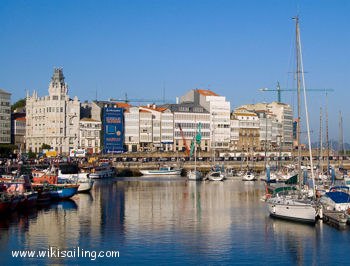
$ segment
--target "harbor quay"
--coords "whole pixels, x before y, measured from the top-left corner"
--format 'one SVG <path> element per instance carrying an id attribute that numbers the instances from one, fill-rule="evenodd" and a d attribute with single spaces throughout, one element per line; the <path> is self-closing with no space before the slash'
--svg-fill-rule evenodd
<path id="1" fill-rule="evenodd" d="M 274 156 L 279 154 L 273 154 L 265 160 L 263 156 L 237 153 L 244 156 L 235 157 L 223 156 L 216 157 L 214 162 L 212 153 L 206 152 L 200 153 L 195 162 L 194 158 L 188 157 L 187 158 L 183 152 L 155 152 L 153 153 L 127 153 L 104 156 L 100 156 L 100 158 L 108 159 L 120 173 L 129 168 L 134 174 L 138 175 L 138 170 L 149 169 L 157 169 L 162 166 L 180 166 L 185 170 L 193 169 L 196 162 L 197 169 L 203 172 L 207 172 L 215 165 L 222 166 L 226 169 L 236 171 L 250 169 L 256 172 L 261 172 L 265 170 L 266 165 L 278 168 L 297 163 L 296 155 L 290 153 L 281 153 L 287 156 Z M 326 156 L 320 161 L 317 156 L 314 156 L 313 165 L 316 166 L 327 168 L 327 164 L 337 167 L 341 167 L 346 170 L 350 170 L 350 158 L 346 157 L 330 156 L 328 162 Z M 310 162 L 306 155 L 301 161 L 301 164 L 305 166 L 310 166 Z"/>

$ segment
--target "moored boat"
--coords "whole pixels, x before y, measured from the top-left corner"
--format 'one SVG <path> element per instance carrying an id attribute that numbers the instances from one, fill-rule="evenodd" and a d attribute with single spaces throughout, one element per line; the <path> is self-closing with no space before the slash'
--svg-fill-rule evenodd
<path id="1" fill-rule="evenodd" d="M 90 174 L 89 173 L 90 178 L 94 179 L 98 179 L 111 177 L 115 175 L 115 169 L 107 163 L 103 163 L 100 165 L 92 168 Z"/>
<path id="2" fill-rule="evenodd" d="M 46 184 L 32 184 L 33 189 L 38 193 L 37 204 L 42 205 L 49 203 L 51 200 L 51 195 L 49 186 Z"/>
<path id="3" fill-rule="evenodd" d="M 70 165 L 64 164 L 66 165 L 61 165 L 59 166 L 58 177 L 58 183 L 72 183 L 79 184 L 78 192 L 88 192 L 92 189 L 94 181 L 90 178 L 90 175 L 88 171 L 83 171 L 75 164 L 68 164 Z"/>
<path id="4" fill-rule="evenodd" d="M 242 180 L 245 181 L 254 181 L 256 179 L 254 173 L 250 172 L 252 171 L 248 171 L 242 176 Z"/>
<path id="5" fill-rule="evenodd" d="M 59 200 L 68 199 L 75 195 L 77 193 L 79 185 L 77 184 L 53 184 L 55 185 L 50 185 L 50 193 L 51 199 L 55 200 Z"/>
<path id="6" fill-rule="evenodd" d="M 23 209 L 27 209 L 32 208 L 36 206 L 38 196 L 38 192 L 34 191 L 27 191 L 22 194 L 23 196 L 23 197 L 19 203 L 19 208 Z"/>
<path id="7" fill-rule="evenodd" d="M 202 173 L 200 171 L 193 169 L 195 170 L 192 170 L 188 171 L 187 176 L 188 180 L 197 181 L 202 179 Z"/>
<path id="8" fill-rule="evenodd" d="M 308 223 L 315 223 L 317 214 L 316 207 L 312 201 L 308 199 L 297 199 L 294 195 L 292 196 L 283 195 L 282 197 L 277 196 L 270 198 L 266 201 L 270 215 L 279 218 L 290 220 L 303 222 Z"/>
<path id="9" fill-rule="evenodd" d="M 182 171 L 182 169 L 180 168 L 176 168 L 169 166 L 163 166 L 158 169 L 152 170 L 140 170 L 141 174 L 147 176 L 180 176 Z"/>
<path id="10" fill-rule="evenodd" d="M 48 189 L 50 193 L 50 196 L 52 200 L 66 199 L 71 197 L 77 193 L 79 186 L 79 184 L 75 184 L 70 181 L 62 184 L 58 183 L 58 176 L 52 172 L 43 172 L 45 173 L 35 178 L 33 178 L 34 184 L 33 182 L 33 186 L 48 185 Z"/>
<path id="11" fill-rule="evenodd" d="M 56 174 L 55 170 L 49 169 L 42 170 L 34 169 L 33 171 L 32 169 L 33 183 L 46 183 L 53 184 L 57 183 L 58 179 L 57 172 Z"/>
<path id="12" fill-rule="evenodd" d="M 331 188 L 330 187 L 330 191 L 325 193 L 320 199 L 320 202 L 324 210 L 339 211 L 348 211 L 350 208 L 350 200 L 349 187 L 345 186 L 336 186 Z"/>
<path id="13" fill-rule="evenodd" d="M 298 111 L 297 136 L 298 158 L 298 165 L 297 169 L 298 173 L 297 177 L 299 185 L 295 194 L 278 193 L 270 198 L 266 201 L 269 213 L 273 216 L 284 219 L 310 223 L 315 223 L 318 212 L 317 203 L 315 199 L 315 186 L 313 168 L 313 161 L 311 147 L 310 127 L 309 124 L 307 107 L 305 83 L 300 81 L 303 80 L 304 82 L 302 56 L 300 40 L 299 17 L 295 18 L 296 24 L 296 62 L 297 64 L 296 73 L 298 100 Z M 301 96 L 300 94 L 302 88 L 304 92 L 306 117 L 307 134 L 308 138 L 310 167 L 312 179 L 312 191 L 313 197 L 309 198 L 310 194 L 308 190 L 303 190 L 302 170 L 301 159 L 300 131 L 301 117 L 301 109 L 300 102 Z"/>
<path id="14" fill-rule="evenodd" d="M 220 171 L 211 171 L 207 174 L 206 178 L 210 181 L 223 181 L 226 177 L 224 173 Z"/>

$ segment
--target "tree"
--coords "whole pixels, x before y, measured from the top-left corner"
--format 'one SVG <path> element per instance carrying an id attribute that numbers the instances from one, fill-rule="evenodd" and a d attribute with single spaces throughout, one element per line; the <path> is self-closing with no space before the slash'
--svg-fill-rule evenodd
<path id="1" fill-rule="evenodd" d="M 31 159 L 35 159 L 36 157 L 36 153 L 32 152 L 32 150 L 29 150 L 28 154 L 28 158 Z"/>
<path id="2" fill-rule="evenodd" d="M 12 113 L 15 109 L 19 108 L 27 106 L 26 105 L 26 99 L 24 98 L 25 99 L 21 99 L 19 100 L 11 106 L 11 109 Z"/>
<path id="3" fill-rule="evenodd" d="M 8 158 L 12 153 L 13 155 L 14 150 L 18 148 L 16 145 L 10 144 L 0 144 L 0 157 L 4 157 Z"/>
<path id="4" fill-rule="evenodd" d="M 52 147 L 50 145 L 43 143 L 41 149 L 44 150 L 45 149 L 50 150 Z"/>

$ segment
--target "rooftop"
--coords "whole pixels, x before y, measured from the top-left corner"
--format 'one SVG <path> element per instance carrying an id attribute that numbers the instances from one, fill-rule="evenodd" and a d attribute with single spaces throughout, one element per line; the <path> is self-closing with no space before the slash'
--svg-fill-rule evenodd
<path id="1" fill-rule="evenodd" d="M 131 105 L 127 103 L 123 102 L 106 101 L 94 101 L 98 106 L 103 107 L 105 106 L 103 105 L 108 105 L 109 107 L 116 106 L 118 108 L 122 108 L 126 109 L 131 107 Z"/>
<path id="2" fill-rule="evenodd" d="M 11 95 L 11 93 L 9 93 L 2 89 L 0 89 L 0 93 L 4 94 Z"/>
<path id="3" fill-rule="evenodd" d="M 209 113 L 203 106 L 196 104 L 192 102 L 183 102 L 179 104 L 168 104 L 162 105 L 162 107 L 168 109 L 172 111 L 170 112 L 181 112 L 200 113 Z"/>
<path id="4" fill-rule="evenodd" d="M 210 90 L 198 89 L 195 90 L 200 94 L 204 96 L 219 96 L 219 95 Z"/>

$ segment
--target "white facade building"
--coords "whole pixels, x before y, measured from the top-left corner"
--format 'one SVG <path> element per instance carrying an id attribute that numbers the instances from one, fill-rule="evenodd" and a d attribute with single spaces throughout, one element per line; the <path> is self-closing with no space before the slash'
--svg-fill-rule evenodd
<path id="1" fill-rule="evenodd" d="M 196 135 L 199 123 L 201 124 L 201 132 L 202 138 L 200 146 L 198 150 L 206 151 L 210 151 L 210 135 L 211 131 L 210 126 L 210 114 L 206 109 L 199 105 L 197 105 L 192 102 L 185 102 L 178 104 L 168 104 L 163 106 L 167 108 L 173 113 L 174 125 L 173 132 L 174 130 L 174 144 L 173 151 L 184 151 L 186 148 L 186 144 L 189 149 L 194 136 Z"/>
<path id="2" fill-rule="evenodd" d="M 152 151 L 153 149 L 152 138 L 153 140 L 153 125 L 152 114 L 150 111 L 144 110 L 139 110 L 139 118 L 140 138 L 140 150 L 143 151 Z"/>
<path id="3" fill-rule="evenodd" d="M 11 107 L 10 102 L 11 94 L 1 89 L 0 90 L 0 144 L 7 144 L 11 143 Z"/>
<path id="4" fill-rule="evenodd" d="M 140 122 L 139 111 L 139 107 L 130 107 L 129 109 L 124 112 L 125 131 L 125 141 L 126 151 L 129 151 L 136 152 L 139 150 L 140 142 Z"/>
<path id="5" fill-rule="evenodd" d="M 230 128 L 230 102 L 226 101 L 226 98 L 215 93 L 210 90 L 196 89 L 188 92 L 188 93 L 181 97 L 180 102 L 187 102 L 191 101 L 204 107 L 210 114 L 211 134 L 210 138 L 212 143 L 210 144 L 217 149 L 229 149 L 231 129 Z"/>
<path id="6" fill-rule="evenodd" d="M 263 103 L 251 104 L 243 105 L 242 107 L 250 111 L 257 113 L 260 119 L 260 140 L 263 149 L 265 145 L 265 139 L 267 139 L 267 149 L 270 151 L 284 149 L 290 149 L 292 142 L 292 109 L 289 105 L 282 103 L 275 102 L 271 103 Z M 267 111 L 267 120 L 265 119 L 266 115 Z"/>
<path id="7" fill-rule="evenodd" d="M 100 153 L 100 142 L 101 126 L 101 122 L 90 118 L 82 118 L 80 121 L 80 147 L 78 148 L 84 149 L 86 150 L 88 154 L 96 154 Z"/>
<path id="8" fill-rule="evenodd" d="M 63 72 L 61 68 L 56 68 L 49 85 L 49 96 L 38 97 L 37 92 L 33 92 L 32 97 L 27 94 L 26 103 L 26 113 L 27 117 L 26 124 L 26 150 L 28 151 L 39 152 L 43 144 L 47 144 L 49 145 L 60 154 L 69 154 L 69 150 L 79 146 L 79 131 L 80 109 L 80 102 L 76 96 L 73 100 L 68 97 L 68 87 L 64 80 Z"/>
<path id="9" fill-rule="evenodd" d="M 165 107 L 159 107 L 155 105 L 149 105 L 147 106 L 143 106 L 139 107 L 141 110 L 150 112 L 152 115 L 152 134 L 153 150 L 168 151 L 173 149 L 174 137 L 174 116 L 170 110 Z"/>
<path id="10" fill-rule="evenodd" d="M 162 110 L 161 117 L 161 137 L 162 149 L 165 151 L 172 151 L 174 148 L 174 115 L 169 109 L 165 108 Z"/>
<path id="11" fill-rule="evenodd" d="M 281 125 L 281 131 L 279 135 L 281 139 L 282 150 L 291 150 L 293 145 L 293 111 L 291 106 L 287 104 L 277 102 L 273 102 L 269 104 L 269 108 L 274 115 L 275 115 L 277 120 Z"/>
<path id="12" fill-rule="evenodd" d="M 260 150 L 260 123 L 258 115 L 254 112 L 249 111 L 245 108 L 236 108 L 232 115 L 233 117 L 239 121 L 239 139 L 237 149 L 241 151 L 250 152 Z"/>
<path id="13" fill-rule="evenodd" d="M 25 150 L 24 144 L 25 144 L 26 123 L 26 118 L 24 117 L 17 117 L 19 118 L 15 118 L 13 122 L 13 134 L 14 142 L 13 144 L 17 146 L 20 152 L 21 151 Z"/>
<path id="14" fill-rule="evenodd" d="M 231 130 L 230 141 L 230 145 L 229 149 L 232 151 L 238 150 L 239 134 L 239 120 L 232 116 L 231 119 L 231 124 L 230 126 Z"/>

